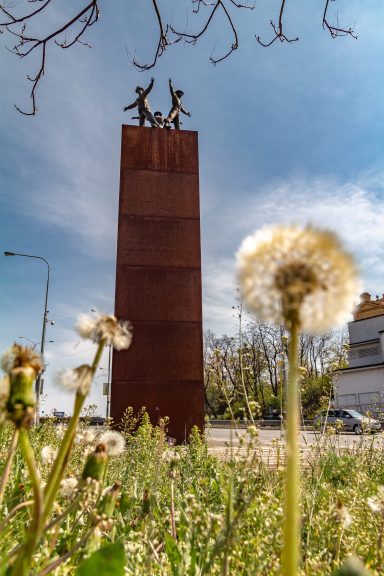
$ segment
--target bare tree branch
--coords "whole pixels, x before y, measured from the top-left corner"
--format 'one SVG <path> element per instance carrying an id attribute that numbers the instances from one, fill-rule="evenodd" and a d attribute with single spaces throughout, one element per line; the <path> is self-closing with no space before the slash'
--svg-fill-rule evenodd
<path id="1" fill-rule="evenodd" d="M 51 0 L 46 0 L 46 2 L 41 6 L 37 9 L 29 14 L 24 16 L 20 18 L 16 18 L 11 14 L 7 11 L 6 12 L 5 8 L 0 5 L 0 9 L 2 13 L 6 15 L 12 21 L 10 22 L 0 23 L 0 27 L 4 27 L 8 25 L 23 22 L 33 17 L 44 10 L 48 4 L 50 4 Z M 32 0 L 35 1 L 37 0 Z"/>
<path id="2" fill-rule="evenodd" d="M 277 28 L 275 24 L 271 19 L 270 23 L 274 31 L 275 35 L 269 43 L 265 43 L 261 40 L 259 36 L 256 36 L 256 39 L 259 44 L 264 47 L 270 47 L 278 38 L 282 42 L 286 41 L 286 42 L 290 43 L 298 41 L 299 39 L 298 37 L 290 39 L 284 34 L 283 29 L 283 15 L 285 7 L 285 1 L 287 0 L 282 0 L 280 8 L 278 27 Z"/>
<path id="3" fill-rule="evenodd" d="M 156 50 L 152 62 L 149 64 L 143 64 L 139 63 L 136 59 L 133 59 L 133 63 L 135 67 L 141 70 L 148 70 L 152 68 L 156 65 L 158 59 L 163 53 L 169 44 L 167 34 L 169 29 L 168 25 L 164 28 L 162 17 L 158 5 L 157 0 L 152 0 L 152 2 L 158 24 L 159 32 L 159 38 Z"/>
<path id="4" fill-rule="evenodd" d="M 338 15 L 336 15 L 337 26 L 330 25 L 327 16 L 330 0 L 326 0 L 324 8 L 322 24 L 323 24 L 323 29 L 327 29 L 333 39 L 339 36 L 346 36 L 348 35 L 356 39 L 357 39 L 357 35 L 354 32 L 352 28 L 344 28 L 339 26 L 338 19 Z M 334 1 L 336 0 L 331 0 Z"/>
<path id="5" fill-rule="evenodd" d="M 217 64 L 227 58 L 231 53 L 237 49 L 239 44 L 237 31 L 230 13 L 225 4 L 224 0 L 216 0 L 213 2 L 207 2 L 204 0 L 191 0 L 197 7 L 194 8 L 194 13 L 198 13 L 201 6 L 211 6 L 213 7 L 210 14 L 207 19 L 200 32 L 194 34 L 185 32 L 179 32 L 170 26 L 170 29 L 175 36 L 179 39 L 183 38 L 188 43 L 194 44 L 205 34 L 219 8 L 224 14 L 233 36 L 233 40 L 228 49 L 223 56 L 216 58 L 210 57 L 210 61 L 214 64 Z M 237 8 L 247 8 L 253 10 L 255 5 L 248 5 L 236 2 L 232 0 L 228 2 Z"/>
<path id="6" fill-rule="evenodd" d="M 32 84 L 30 95 L 31 101 L 31 111 L 26 111 L 15 105 L 18 112 L 31 117 L 37 113 L 36 92 L 46 70 L 46 63 L 50 46 L 54 45 L 64 49 L 70 48 L 75 44 L 91 47 L 84 38 L 85 32 L 99 20 L 99 0 L 84 0 L 83 8 L 75 15 L 51 32 L 38 35 L 29 31 L 32 24 L 39 24 L 49 8 L 53 6 L 52 0 L 25 0 L 17 2 L 10 0 L 0 0 L 0 22 L 0 33 L 7 33 L 16 40 L 16 44 L 5 48 L 20 58 L 24 58 L 35 52 L 39 52 L 39 61 L 37 73 L 26 76 Z M 130 60 L 138 70 L 145 71 L 155 67 L 159 59 L 168 47 L 183 40 L 186 44 L 194 44 L 211 30 L 219 17 L 223 17 L 228 30 L 228 45 L 218 57 L 211 55 L 210 60 L 214 65 L 221 62 L 230 56 L 239 46 L 239 33 L 235 18 L 236 11 L 240 9 L 255 10 L 254 0 L 185 0 L 192 5 L 191 11 L 200 21 L 200 30 L 194 33 L 186 29 L 181 31 L 168 20 L 160 6 L 160 0 L 151 0 L 153 12 L 157 25 L 157 30 L 153 56 L 148 63 L 143 63 L 134 57 Z M 299 38 L 289 38 L 284 32 L 284 11 L 286 7 L 286 0 L 280 0 L 280 9 L 277 25 L 272 19 L 271 23 L 274 35 L 270 42 L 264 42 L 256 35 L 257 42 L 264 47 L 271 46 L 276 40 L 289 43 L 296 42 Z M 357 37 L 352 28 L 339 26 L 337 14 L 334 24 L 330 23 L 329 12 L 330 2 L 336 0 L 323 0 L 324 4 L 322 23 L 324 29 L 328 30 L 332 38 L 347 36 Z M 220 27 L 224 24 L 219 20 Z"/>
<path id="7" fill-rule="evenodd" d="M 45 72 L 46 57 L 49 44 L 53 41 L 58 46 L 62 48 L 68 48 L 76 43 L 87 45 L 79 40 L 87 29 L 97 21 L 99 16 L 98 0 L 93 0 L 88 4 L 75 16 L 67 21 L 64 25 L 47 35 L 42 37 L 33 37 L 27 35 L 27 21 L 32 17 L 40 13 L 50 4 L 51 0 L 46 0 L 39 8 L 30 13 L 17 17 L 13 16 L 3 5 L 0 5 L 0 11 L 8 17 L 9 21 L 0 24 L 0 29 L 3 28 L 13 36 L 17 37 L 17 43 L 9 50 L 20 58 L 24 58 L 30 54 L 36 49 L 40 49 L 40 68 L 35 76 L 26 76 L 32 83 L 32 87 L 30 95 L 32 102 L 32 109 L 29 113 L 15 105 L 15 108 L 21 113 L 25 115 L 31 116 L 35 115 L 37 111 L 36 102 L 36 92 L 39 83 Z M 57 40 L 63 33 L 68 34 L 78 22 L 82 25 L 80 31 L 76 33 L 74 40 L 68 42 L 66 38 L 62 41 Z M 21 25 L 21 28 L 16 28 L 16 25 Z"/>

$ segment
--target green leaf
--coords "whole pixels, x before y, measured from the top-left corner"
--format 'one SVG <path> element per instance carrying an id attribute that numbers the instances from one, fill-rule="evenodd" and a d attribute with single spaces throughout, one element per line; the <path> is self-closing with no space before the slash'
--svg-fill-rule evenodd
<path id="1" fill-rule="evenodd" d="M 165 547 L 168 559 L 170 563 L 173 576 L 177 576 L 179 574 L 179 570 L 181 563 L 182 557 L 177 545 L 173 537 L 168 534 L 165 534 Z"/>
<path id="2" fill-rule="evenodd" d="M 117 542 L 103 547 L 95 552 L 87 559 L 80 564 L 76 572 L 76 576 L 88 576 L 92 574 L 97 574 L 97 576 L 124 576 L 125 558 L 124 547 L 121 542 Z"/>

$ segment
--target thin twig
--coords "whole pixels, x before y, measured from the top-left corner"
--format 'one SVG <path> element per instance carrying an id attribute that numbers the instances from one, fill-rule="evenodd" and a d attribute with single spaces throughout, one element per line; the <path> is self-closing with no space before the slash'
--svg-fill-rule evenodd
<path id="1" fill-rule="evenodd" d="M 289 38 L 284 34 L 283 29 L 283 15 L 285 7 L 285 1 L 287 0 L 282 0 L 281 3 L 279 16 L 278 29 L 275 24 L 271 19 L 270 23 L 274 31 L 275 35 L 269 43 L 265 43 L 261 40 L 259 36 L 256 36 L 256 39 L 259 44 L 264 47 L 270 47 L 278 38 L 281 42 L 285 42 L 292 43 L 298 41 L 299 39 L 298 37 L 294 38 Z"/>
<path id="2" fill-rule="evenodd" d="M 355 39 L 357 39 L 357 35 L 356 35 L 351 27 L 347 28 L 342 28 L 338 26 L 333 26 L 329 24 L 327 16 L 327 12 L 329 7 L 330 0 L 326 0 L 325 3 L 322 22 L 323 26 L 323 29 L 327 29 L 330 33 L 330 34 L 333 39 L 339 36 L 345 36 L 349 35 Z"/>
<path id="3" fill-rule="evenodd" d="M 80 41 L 81 36 L 85 33 L 86 29 L 92 26 L 99 18 L 98 0 L 93 0 L 89 3 L 72 18 L 68 20 L 65 24 L 44 37 L 32 37 L 27 35 L 26 30 L 26 21 L 39 14 L 47 7 L 51 0 L 48 0 L 36 10 L 30 13 L 17 18 L 0 5 L 0 10 L 9 18 L 9 22 L 0 23 L 0 29 L 5 28 L 9 33 L 17 38 L 18 42 L 14 47 L 9 50 L 21 58 L 28 56 L 36 49 L 41 49 L 40 66 L 38 72 L 34 77 L 26 76 L 33 84 L 30 95 L 32 102 L 32 108 L 30 112 L 26 112 L 19 107 L 15 105 L 15 107 L 21 114 L 29 116 L 35 115 L 37 111 L 36 100 L 36 90 L 45 72 L 47 48 L 52 41 L 63 49 L 71 47 L 74 43 L 80 43 L 89 47 L 89 44 Z M 84 24 L 71 42 L 64 41 L 60 42 L 56 39 L 71 29 L 78 22 Z M 13 27 L 17 24 L 22 24 L 21 29 L 16 31 Z"/>

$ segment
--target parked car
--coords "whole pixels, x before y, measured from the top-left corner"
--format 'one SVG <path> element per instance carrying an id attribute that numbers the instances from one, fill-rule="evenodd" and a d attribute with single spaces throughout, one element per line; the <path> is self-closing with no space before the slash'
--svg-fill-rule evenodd
<path id="1" fill-rule="evenodd" d="M 104 425 L 106 419 L 100 416 L 93 416 L 90 418 L 89 425 L 92 426 L 100 426 Z"/>
<path id="2" fill-rule="evenodd" d="M 339 424 L 344 431 L 352 431 L 356 434 L 361 434 L 365 431 L 374 433 L 375 432 L 381 431 L 381 423 L 377 420 L 367 417 L 352 409 L 332 409 L 328 410 L 324 410 L 315 417 L 314 422 L 314 427 L 318 429 L 324 428 L 324 426 L 332 426 L 337 429 Z"/>

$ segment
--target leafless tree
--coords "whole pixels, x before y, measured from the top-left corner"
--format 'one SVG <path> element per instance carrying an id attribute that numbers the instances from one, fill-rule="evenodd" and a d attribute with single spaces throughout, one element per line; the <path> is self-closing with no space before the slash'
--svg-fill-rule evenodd
<path id="1" fill-rule="evenodd" d="M 27 78 L 32 84 L 30 95 L 31 99 L 31 111 L 26 111 L 16 106 L 18 111 L 26 115 L 33 115 L 37 112 L 36 99 L 37 88 L 46 71 L 47 55 L 53 44 L 65 50 L 76 44 L 91 47 L 86 38 L 88 30 L 98 21 L 100 14 L 100 6 L 103 0 L 85 0 L 80 10 L 74 10 L 72 14 L 47 30 L 44 23 L 54 21 L 49 10 L 54 7 L 54 0 L 0 0 L 0 32 L 9 36 L 13 42 L 6 47 L 18 57 L 22 59 L 38 53 L 38 63 L 37 70 Z M 136 58 L 132 58 L 133 63 L 139 70 L 149 70 L 155 66 L 160 56 L 172 45 L 181 41 L 194 45 L 213 28 L 220 17 L 227 23 L 228 35 L 227 46 L 220 55 L 210 57 L 211 63 L 216 64 L 228 58 L 239 46 L 239 31 L 236 21 L 236 12 L 241 9 L 254 10 L 254 0 L 183 0 L 183 7 L 188 8 L 191 17 L 187 16 L 187 22 L 192 21 L 198 30 L 192 30 L 184 24 L 180 29 L 174 25 L 165 8 L 167 3 L 160 0 L 151 0 L 154 18 L 157 24 L 157 38 L 153 38 L 153 56 L 147 64 Z M 339 22 L 338 15 L 330 16 L 330 3 L 337 0 L 323 0 L 322 26 L 334 38 L 345 35 L 357 38 L 352 28 L 342 26 Z M 257 42 L 264 47 L 270 46 L 277 40 L 290 43 L 298 41 L 297 37 L 289 38 L 284 31 L 284 18 L 287 0 L 279 0 L 280 6 L 277 25 L 272 19 L 273 38 L 269 41 L 263 41 L 256 35 Z M 129 10 L 140 9 L 140 0 L 135 1 L 131 0 Z M 105 10 L 113 10 L 112 3 L 105 4 Z M 54 14 L 58 18 L 60 13 Z"/>
<path id="2" fill-rule="evenodd" d="M 210 331 L 205 334 L 204 365 L 206 398 L 208 411 L 216 416 L 223 408 L 225 404 L 244 407 L 244 386 L 249 399 L 259 403 L 264 414 L 272 403 L 278 408 L 283 394 L 282 386 L 284 363 L 287 357 L 288 342 L 283 328 L 250 321 L 240 339 L 238 335 L 233 337 L 225 336 L 218 338 Z M 299 354 L 302 371 L 301 381 L 302 387 L 306 392 L 302 397 L 308 406 L 317 401 L 323 390 L 329 390 L 333 370 L 345 366 L 347 357 L 346 335 L 345 331 L 315 336 L 305 334 L 301 336 Z"/>

